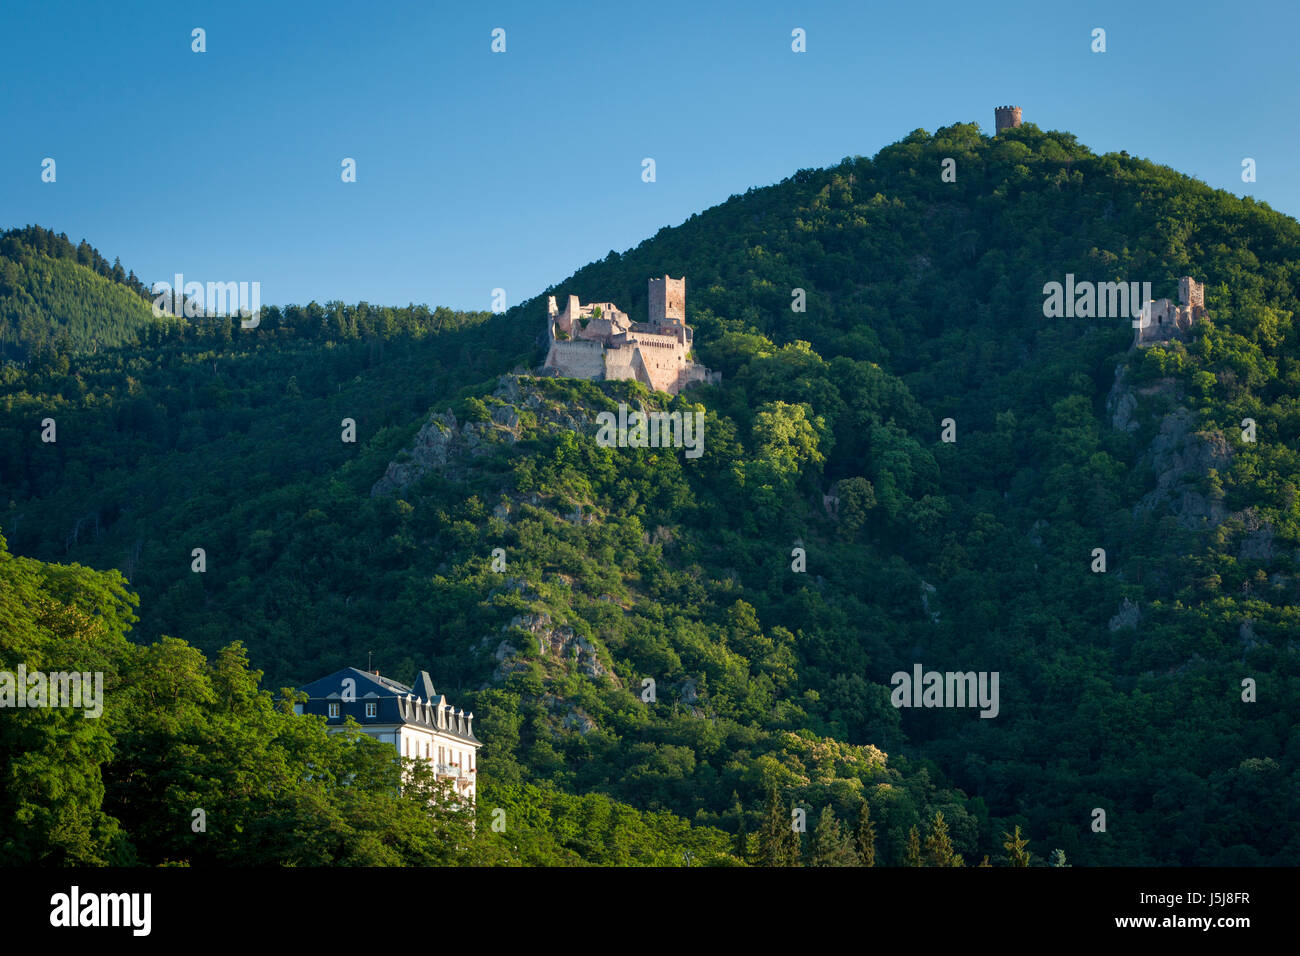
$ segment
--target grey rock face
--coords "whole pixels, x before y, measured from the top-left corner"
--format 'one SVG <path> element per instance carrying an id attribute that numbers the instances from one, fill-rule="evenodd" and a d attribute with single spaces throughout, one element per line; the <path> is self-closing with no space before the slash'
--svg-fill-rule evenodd
<path id="1" fill-rule="evenodd" d="M 523 436 L 523 412 L 527 411 L 543 429 L 566 428 L 581 432 L 594 431 L 594 416 L 586 411 L 547 403 L 534 385 L 517 375 L 501 376 L 490 402 L 489 421 L 460 423 L 451 410 L 432 413 L 411 444 L 398 458 L 388 464 L 385 474 L 371 488 L 371 498 L 402 491 L 431 473 L 441 473 L 452 479 L 464 478 L 469 472 L 472 462 L 503 445 L 512 445 Z"/>
<path id="2" fill-rule="evenodd" d="M 1118 611 L 1110 620 L 1108 624 L 1109 631 L 1114 632 L 1126 629 L 1136 629 L 1141 616 L 1138 605 L 1126 597 L 1119 607 Z"/>
<path id="3" fill-rule="evenodd" d="M 1190 530 L 1197 530 L 1218 526 L 1229 516 L 1223 501 L 1207 494 L 1201 488 L 1202 481 L 1211 469 L 1222 470 L 1231 460 L 1232 450 L 1222 432 L 1193 432 L 1194 415 L 1189 409 L 1179 407 L 1164 417 L 1158 433 L 1147 454 L 1158 479 L 1156 488 L 1142 498 L 1135 509 L 1138 513 L 1166 508 L 1178 517 L 1179 522 Z"/>
<path id="4" fill-rule="evenodd" d="M 581 672 L 592 678 L 610 677 L 609 671 L 599 659 L 595 646 L 585 638 L 575 633 L 573 628 L 566 625 L 555 626 L 547 613 L 516 615 L 502 630 L 520 629 L 526 631 L 538 638 L 541 654 L 573 662 Z M 499 681 L 523 664 L 513 660 L 518 652 L 506 639 L 498 647 L 495 655 L 499 663 L 493 679 Z"/>
<path id="5" fill-rule="evenodd" d="M 1112 427 L 1118 430 L 1133 432 L 1141 426 L 1133 417 L 1137 407 L 1137 400 L 1127 383 L 1127 367 L 1121 364 L 1116 369 L 1115 380 L 1106 402 L 1107 413 L 1111 415 Z"/>

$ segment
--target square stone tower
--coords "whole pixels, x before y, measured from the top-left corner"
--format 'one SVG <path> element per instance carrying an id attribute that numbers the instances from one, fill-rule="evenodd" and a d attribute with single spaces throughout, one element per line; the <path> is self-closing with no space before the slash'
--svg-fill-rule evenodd
<path id="1" fill-rule="evenodd" d="M 1199 283 L 1190 276 L 1184 276 L 1179 278 L 1179 300 L 1182 305 L 1187 306 L 1204 308 L 1204 283 Z"/>
<path id="2" fill-rule="evenodd" d="M 672 324 L 685 325 L 685 278 L 674 279 L 665 274 L 662 278 L 649 278 L 649 322 L 655 325 Z"/>

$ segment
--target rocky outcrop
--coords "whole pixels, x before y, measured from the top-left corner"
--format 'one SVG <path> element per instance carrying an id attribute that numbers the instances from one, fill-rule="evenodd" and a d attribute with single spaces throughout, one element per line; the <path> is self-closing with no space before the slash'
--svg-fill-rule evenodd
<path id="1" fill-rule="evenodd" d="M 1116 431 L 1137 432 L 1148 422 L 1159 427 L 1142 460 L 1155 473 L 1155 487 L 1134 506 L 1135 516 L 1173 514 L 1182 526 L 1196 532 L 1224 527 L 1235 540 L 1237 560 L 1269 562 L 1278 556 L 1273 529 L 1252 507 L 1231 514 L 1210 479 L 1212 472 L 1221 473 L 1230 466 L 1235 452 L 1227 437 L 1219 430 L 1196 430 L 1194 412 L 1181 404 L 1184 396 L 1176 378 L 1160 378 L 1139 387 L 1132 386 L 1126 366 L 1120 365 L 1105 406 Z"/>
<path id="2" fill-rule="evenodd" d="M 1135 515 L 1172 513 L 1189 531 L 1216 527 L 1229 516 L 1222 500 L 1206 489 L 1206 480 L 1211 470 L 1221 470 L 1231 460 L 1232 450 L 1222 433 L 1195 430 L 1195 414 L 1180 403 L 1183 397 L 1179 383 L 1173 378 L 1158 379 L 1140 386 L 1133 386 L 1127 365 L 1121 364 L 1116 371 L 1115 380 L 1106 401 L 1106 409 L 1114 429 L 1130 433 L 1140 432 L 1144 423 L 1157 423 L 1158 430 L 1142 460 L 1155 472 L 1156 487 L 1141 498 L 1133 510 Z"/>
<path id="3" fill-rule="evenodd" d="M 575 729 L 584 737 L 596 728 L 596 723 L 584 712 L 576 708 L 569 711 L 562 720 L 562 726 L 571 729 Z"/>
<path id="4" fill-rule="evenodd" d="M 688 705 L 692 705 L 696 703 L 698 699 L 697 685 L 694 680 L 688 678 L 681 681 L 675 688 L 681 702 Z"/>
<path id="5" fill-rule="evenodd" d="M 1128 386 L 1127 365 L 1121 364 L 1116 368 L 1115 379 L 1106 401 L 1106 413 L 1111 416 L 1112 427 L 1118 430 L 1129 432 L 1137 431 L 1140 425 L 1133 417 L 1138 405 L 1136 397 Z"/>
<path id="6" fill-rule="evenodd" d="M 385 474 L 371 487 L 371 498 L 402 491 L 432 473 L 439 473 L 452 480 L 461 480 L 469 475 L 473 462 L 504 445 L 513 445 L 534 427 L 543 430 L 565 429 L 592 434 L 596 431 L 595 412 L 547 398 L 539 380 L 519 375 L 505 375 L 500 378 L 496 390 L 482 403 L 488 408 L 488 421 L 459 422 L 451 410 L 432 413 L 409 446 L 388 464 Z"/>
<path id="7" fill-rule="evenodd" d="M 1141 616 L 1139 606 L 1130 599 L 1125 598 L 1120 605 L 1116 614 L 1109 619 L 1108 627 L 1109 631 L 1114 632 L 1127 629 L 1136 629 Z"/>
<path id="8" fill-rule="evenodd" d="M 519 438 L 519 422 L 517 414 L 512 409 L 494 408 L 491 421 L 459 423 L 451 410 L 433 414 L 417 434 L 411 446 L 388 465 L 385 474 L 371 488 L 371 498 L 403 490 L 431 473 L 441 473 L 453 479 L 466 477 L 468 463 L 484 455 L 501 443 L 513 444 Z"/>
<path id="9" fill-rule="evenodd" d="M 1112 427 L 1117 430 L 1132 433 L 1141 429 L 1143 419 L 1139 414 L 1140 405 L 1148 408 L 1148 414 L 1174 410 L 1184 398 L 1181 387 L 1176 379 L 1169 377 L 1156 379 L 1139 387 L 1134 387 L 1127 364 L 1120 364 L 1116 369 L 1114 381 L 1105 403 L 1106 413 L 1110 417 Z"/>
<path id="10" fill-rule="evenodd" d="M 518 594 L 526 601 L 535 601 L 539 599 L 539 594 L 523 579 L 512 577 L 507 577 L 501 587 L 492 589 L 489 593 L 489 598 L 493 597 L 500 593 Z"/>
<path id="11" fill-rule="evenodd" d="M 1241 520 L 1243 534 L 1238 546 L 1237 560 L 1255 560 L 1270 563 L 1277 555 L 1277 549 L 1274 543 L 1273 529 L 1268 522 L 1261 520 L 1257 512 L 1252 508 L 1233 516 Z"/>
<path id="12" fill-rule="evenodd" d="M 932 608 L 931 603 L 932 596 L 936 594 L 937 590 L 935 586 L 922 580 L 921 585 L 921 601 L 924 612 L 928 615 L 933 623 L 938 623 L 941 615 L 939 610 Z"/>
<path id="13" fill-rule="evenodd" d="M 371 487 L 371 498 L 401 490 L 433 471 L 444 471 L 451 460 L 466 449 L 473 434 L 467 422 L 465 432 L 461 431 L 454 414 L 449 411 L 433 415 L 417 434 L 412 447 L 388 465 L 385 475 Z"/>
<path id="14" fill-rule="evenodd" d="M 1163 378 L 1135 387 L 1125 366 L 1120 366 L 1105 406 L 1113 428 L 1130 433 L 1155 434 L 1139 463 L 1139 468 L 1149 467 L 1154 474 L 1154 488 L 1141 497 L 1133 509 L 1135 517 L 1172 515 L 1181 526 L 1193 532 L 1217 532 L 1217 546 L 1240 561 L 1269 565 L 1280 556 L 1273 526 L 1252 507 L 1230 513 L 1217 477 L 1231 467 L 1236 450 L 1224 432 L 1196 428 L 1196 414 L 1183 404 L 1184 393 L 1176 378 Z M 1126 601 L 1109 621 L 1111 632 L 1138 627 L 1140 612 Z M 1275 573 L 1268 580 L 1272 589 L 1290 587 L 1288 579 Z"/>
<path id="15" fill-rule="evenodd" d="M 526 631 L 538 638 L 541 655 L 572 663 L 588 677 L 614 679 L 599 657 L 595 646 L 567 625 L 554 625 L 548 613 L 516 615 L 502 630 L 508 632 L 512 630 Z M 492 680 L 502 682 L 508 674 L 523 667 L 523 662 L 518 659 L 518 649 L 507 639 L 501 641 L 494 655 L 499 663 Z"/>
<path id="16" fill-rule="evenodd" d="M 1231 461 L 1232 449 L 1222 432 L 1194 431 L 1194 413 L 1181 406 L 1165 416 L 1148 452 L 1148 460 L 1156 476 L 1156 487 L 1139 501 L 1135 509 L 1138 514 L 1166 510 L 1174 514 L 1182 525 L 1190 530 L 1201 530 L 1216 527 L 1229 516 L 1221 497 L 1204 490 L 1204 480 L 1211 470 L 1222 471 Z"/>

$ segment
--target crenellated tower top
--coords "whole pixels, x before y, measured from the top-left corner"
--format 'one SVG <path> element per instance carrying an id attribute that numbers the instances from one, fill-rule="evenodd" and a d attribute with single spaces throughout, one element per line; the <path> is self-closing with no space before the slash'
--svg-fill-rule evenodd
<path id="1" fill-rule="evenodd" d="M 996 134 L 1006 129 L 1018 127 L 1022 125 L 1022 109 L 1018 106 L 1000 106 L 995 108 L 995 122 Z"/>

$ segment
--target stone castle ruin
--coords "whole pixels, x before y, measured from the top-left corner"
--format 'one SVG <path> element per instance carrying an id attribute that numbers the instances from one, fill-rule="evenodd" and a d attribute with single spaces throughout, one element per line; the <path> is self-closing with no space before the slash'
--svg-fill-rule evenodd
<path id="1" fill-rule="evenodd" d="M 719 382 L 722 376 L 690 360 L 694 332 L 685 322 L 685 278 L 675 279 L 666 276 L 649 279 L 649 322 L 637 323 L 610 301 L 581 305 L 576 295 L 569 295 L 564 311 L 560 311 L 554 296 L 548 297 L 548 350 L 542 373 L 591 380 L 638 380 L 653 389 L 675 395 L 692 384 Z"/>
<path id="2" fill-rule="evenodd" d="M 1006 129 L 1016 128 L 1022 126 L 1022 109 L 1018 106 L 1000 106 L 995 108 L 995 132 L 999 133 Z"/>
<path id="3" fill-rule="evenodd" d="M 1198 282 L 1189 276 L 1179 278 L 1179 305 L 1175 306 L 1169 299 L 1165 298 L 1145 303 L 1135 329 L 1134 346 L 1143 346 L 1178 338 L 1185 338 L 1196 321 L 1205 317 L 1207 312 L 1204 306 L 1204 284 Z"/>

